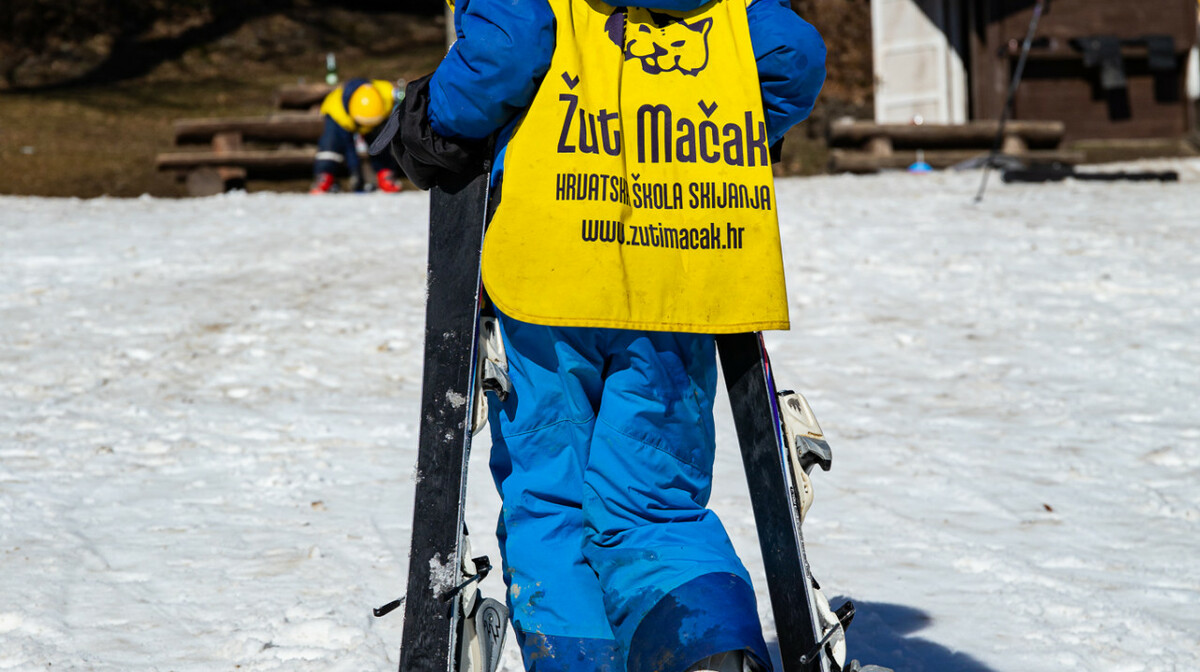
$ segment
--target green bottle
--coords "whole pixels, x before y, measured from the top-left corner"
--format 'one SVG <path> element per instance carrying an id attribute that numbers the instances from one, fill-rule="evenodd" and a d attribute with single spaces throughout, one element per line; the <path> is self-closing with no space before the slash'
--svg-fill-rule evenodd
<path id="1" fill-rule="evenodd" d="M 327 69 L 325 80 L 329 85 L 336 85 L 338 81 L 337 67 L 336 60 L 334 53 L 330 52 L 326 54 L 326 71 Z"/>

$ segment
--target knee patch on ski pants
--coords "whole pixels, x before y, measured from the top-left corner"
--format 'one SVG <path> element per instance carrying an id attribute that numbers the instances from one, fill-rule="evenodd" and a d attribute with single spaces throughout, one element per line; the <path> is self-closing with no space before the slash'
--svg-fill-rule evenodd
<path id="1" fill-rule="evenodd" d="M 605 660 L 602 650 L 618 651 L 616 669 L 678 671 L 709 654 L 744 648 L 769 665 L 750 581 L 717 516 L 706 507 L 710 492 L 715 443 L 712 410 L 717 375 L 712 335 L 538 326 L 499 316 L 513 389 L 506 401 L 488 403 L 493 439 L 491 466 L 503 503 L 498 529 L 515 631 L 530 669 L 579 669 L 578 651 Z"/>

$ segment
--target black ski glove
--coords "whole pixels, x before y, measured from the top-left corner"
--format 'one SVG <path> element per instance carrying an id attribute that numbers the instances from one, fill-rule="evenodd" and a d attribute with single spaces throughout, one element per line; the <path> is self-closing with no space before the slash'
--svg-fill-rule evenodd
<path id="1" fill-rule="evenodd" d="M 488 154 L 488 142 L 480 140 L 446 138 L 433 131 L 428 119 L 429 83 L 431 74 L 410 82 L 406 87 L 404 100 L 393 112 L 370 147 L 370 154 L 377 155 L 389 148 L 404 174 L 419 188 L 424 189 L 459 181 L 465 176 L 474 175 L 481 171 Z"/>

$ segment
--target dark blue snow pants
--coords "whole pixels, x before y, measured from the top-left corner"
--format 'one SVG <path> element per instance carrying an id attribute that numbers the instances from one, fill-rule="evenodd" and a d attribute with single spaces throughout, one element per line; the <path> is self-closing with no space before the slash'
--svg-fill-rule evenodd
<path id="1" fill-rule="evenodd" d="M 513 623 L 528 671 L 683 672 L 689 665 L 710 654 L 745 649 L 769 667 L 751 581 L 716 514 L 706 508 L 711 488 L 715 440 L 712 408 L 717 378 L 713 337 L 708 335 L 531 325 L 500 315 L 513 389 L 506 402 L 489 399 L 493 443 L 490 466 L 503 502 L 498 528 Z"/>
<path id="2" fill-rule="evenodd" d="M 348 176 L 358 185 L 364 184 L 361 163 L 355 144 L 355 134 L 342 128 L 330 116 L 325 116 L 323 132 L 318 141 L 318 149 L 314 166 L 314 177 L 318 177 L 323 173 L 330 173 L 336 177 Z M 381 170 L 390 169 L 398 173 L 398 165 L 390 152 L 384 152 L 379 155 L 368 157 L 371 167 L 376 173 Z M 366 142 L 370 143 L 377 131 L 373 131 L 365 136 Z"/>

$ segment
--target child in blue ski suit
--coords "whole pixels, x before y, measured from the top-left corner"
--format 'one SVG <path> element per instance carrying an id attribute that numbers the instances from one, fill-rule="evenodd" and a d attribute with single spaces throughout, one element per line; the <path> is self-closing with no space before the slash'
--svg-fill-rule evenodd
<path id="1" fill-rule="evenodd" d="M 527 670 L 669 672 L 704 669 L 770 670 L 752 583 L 717 516 L 706 507 L 711 488 L 715 443 L 713 408 L 717 375 L 712 333 L 545 325 L 519 320 L 497 310 L 513 388 L 506 401 L 491 400 L 489 415 L 493 438 L 491 470 L 503 500 L 498 529 L 513 624 Z M 432 76 L 410 83 L 396 122 L 400 131 L 391 146 L 406 174 L 423 189 L 472 169 L 488 149 L 482 140 L 494 135 L 493 202 L 523 185 L 504 182 L 505 149 L 543 81 L 575 88 L 570 71 L 547 73 L 557 45 L 555 11 L 572 11 L 566 0 L 460 0 L 454 14 L 458 40 Z M 745 5 L 769 144 L 776 149 L 786 130 L 809 115 L 824 79 L 824 45 L 815 29 L 795 15 L 784 0 L 711 0 Z M 660 12 L 687 12 L 709 6 L 709 0 L 632 0 L 624 5 Z M 658 71 L 685 68 L 684 61 L 659 58 L 672 47 L 642 43 L 643 60 Z M 609 13 L 598 0 L 572 0 Z M 708 64 L 694 58 L 686 66 L 697 72 Z"/>

